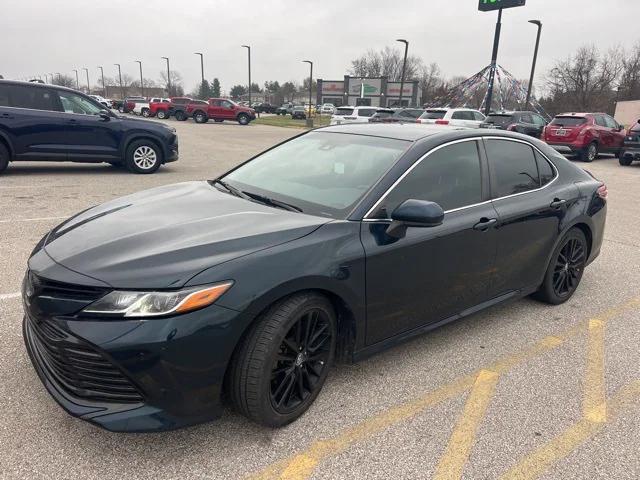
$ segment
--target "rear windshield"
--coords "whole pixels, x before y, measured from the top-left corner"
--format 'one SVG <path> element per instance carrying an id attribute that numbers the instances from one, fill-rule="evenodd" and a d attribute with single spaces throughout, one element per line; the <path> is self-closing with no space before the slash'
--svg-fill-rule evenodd
<path id="1" fill-rule="evenodd" d="M 501 126 L 507 125 L 511 121 L 512 117 L 511 115 L 490 115 L 486 118 L 485 122 Z"/>
<path id="2" fill-rule="evenodd" d="M 425 112 L 418 118 L 423 119 L 443 119 L 447 111 L 445 110 L 429 110 Z"/>
<path id="3" fill-rule="evenodd" d="M 576 126 L 582 125 L 586 123 L 587 119 L 583 117 L 576 117 L 572 116 L 570 117 L 556 116 L 551 123 L 551 125 L 555 125 L 571 127 Z"/>
<path id="4" fill-rule="evenodd" d="M 350 115 L 353 113 L 354 109 L 352 108 L 339 108 L 335 110 L 335 115 L 339 116 L 343 116 Z"/>

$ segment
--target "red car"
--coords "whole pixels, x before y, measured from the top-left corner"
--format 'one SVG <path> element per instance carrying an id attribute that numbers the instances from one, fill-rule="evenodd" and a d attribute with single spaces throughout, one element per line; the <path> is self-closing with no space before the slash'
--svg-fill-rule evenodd
<path id="1" fill-rule="evenodd" d="M 225 120 L 233 120 L 242 125 L 247 125 L 257 117 L 254 109 L 239 105 L 232 101 L 227 99 L 217 98 L 210 98 L 206 104 L 192 103 L 186 106 L 186 113 L 193 118 L 196 123 L 206 123 L 210 118 L 217 122 L 222 122 Z"/>
<path id="2" fill-rule="evenodd" d="M 624 128 L 615 119 L 604 113 L 567 113 L 556 116 L 550 124 L 544 129 L 542 139 L 548 144 L 561 153 L 566 154 L 577 154 L 582 161 L 591 162 L 597 157 L 598 153 L 612 153 L 619 157 L 625 137 Z"/>

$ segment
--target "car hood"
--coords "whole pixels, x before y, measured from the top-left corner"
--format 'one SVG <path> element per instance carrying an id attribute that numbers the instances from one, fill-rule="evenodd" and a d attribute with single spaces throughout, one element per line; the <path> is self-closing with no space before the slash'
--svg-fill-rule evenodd
<path id="1" fill-rule="evenodd" d="M 73 217 L 52 231 L 45 242 L 44 251 L 57 263 L 71 270 L 104 282 L 115 288 L 143 289 L 180 287 L 200 271 L 256 251 L 291 241 L 309 234 L 330 219 L 274 208 L 242 199 L 220 191 L 206 182 L 191 182 L 161 187 L 126 196 L 85 211 Z"/>

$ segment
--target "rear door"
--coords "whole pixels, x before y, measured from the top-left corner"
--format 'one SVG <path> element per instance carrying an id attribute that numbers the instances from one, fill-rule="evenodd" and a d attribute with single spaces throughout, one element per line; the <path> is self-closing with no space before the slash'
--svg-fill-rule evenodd
<path id="1" fill-rule="evenodd" d="M 111 117 L 107 120 L 99 116 L 101 108 L 90 101 L 85 97 L 73 92 L 59 91 L 58 96 L 64 110 L 66 131 L 65 135 L 68 144 L 67 148 L 69 160 L 79 160 L 108 161 L 120 158 L 119 150 L 122 134 L 122 124 L 120 119 L 116 117 Z"/>
<path id="2" fill-rule="evenodd" d="M 13 145 L 16 159 L 21 160 L 67 160 L 66 116 L 63 112 L 56 91 L 45 87 L 25 85 L 3 84 L 0 88 L 0 124 L 8 134 Z"/>
<path id="3" fill-rule="evenodd" d="M 625 133 L 624 128 L 621 127 L 616 120 L 608 115 L 603 115 L 604 119 L 606 125 L 609 130 L 611 140 L 609 147 L 610 151 L 616 151 L 621 148 L 625 138 Z"/>
<path id="4" fill-rule="evenodd" d="M 493 228 L 497 215 L 490 201 L 483 202 L 487 188 L 485 169 L 479 155 L 478 141 L 473 139 L 447 145 L 433 151 L 413 166 L 381 200 L 362 223 L 361 238 L 366 252 L 367 344 L 372 344 L 411 330 L 446 319 L 486 300 L 496 252 L 496 232 Z M 392 239 L 384 234 L 389 224 L 389 215 L 398 205 L 410 198 L 433 201 L 441 205 L 446 212 L 443 224 L 429 228 L 409 227 L 402 238 Z"/>
<path id="5" fill-rule="evenodd" d="M 491 189 L 492 203 L 498 214 L 497 239 L 497 255 L 495 265 L 495 274 L 490 291 L 492 298 L 512 291 L 538 287 L 547 268 L 548 258 L 557 238 L 567 212 L 578 200 L 579 191 L 574 184 L 563 184 L 557 176 L 555 168 L 540 152 L 527 142 L 512 139 L 488 138 L 484 140 L 491 177 Z"/>

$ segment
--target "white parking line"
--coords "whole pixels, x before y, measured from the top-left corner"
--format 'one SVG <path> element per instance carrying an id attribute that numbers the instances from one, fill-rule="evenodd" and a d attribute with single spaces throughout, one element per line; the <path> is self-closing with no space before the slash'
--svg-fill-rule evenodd
<path id="1" fill-rule="evenodd" d="M 0 220 L 0 224 L 8 223 L 23 222 L 47 221 L 52 220 L 57 220 L 69 218 L 70 214 L 66 216 L 43 217 L 32 218 L 20 219 L 21 218 L 16 219 L 12 219 Z"/>
<path id="2" fill-rule="evenodd" d="M 0 301 L 13 299 L 15 298 L 19 298 L 21 295 L 21 293 L 19 292 L 13 292 L 15 293 L 1 294 L 0 295 Z"/>

